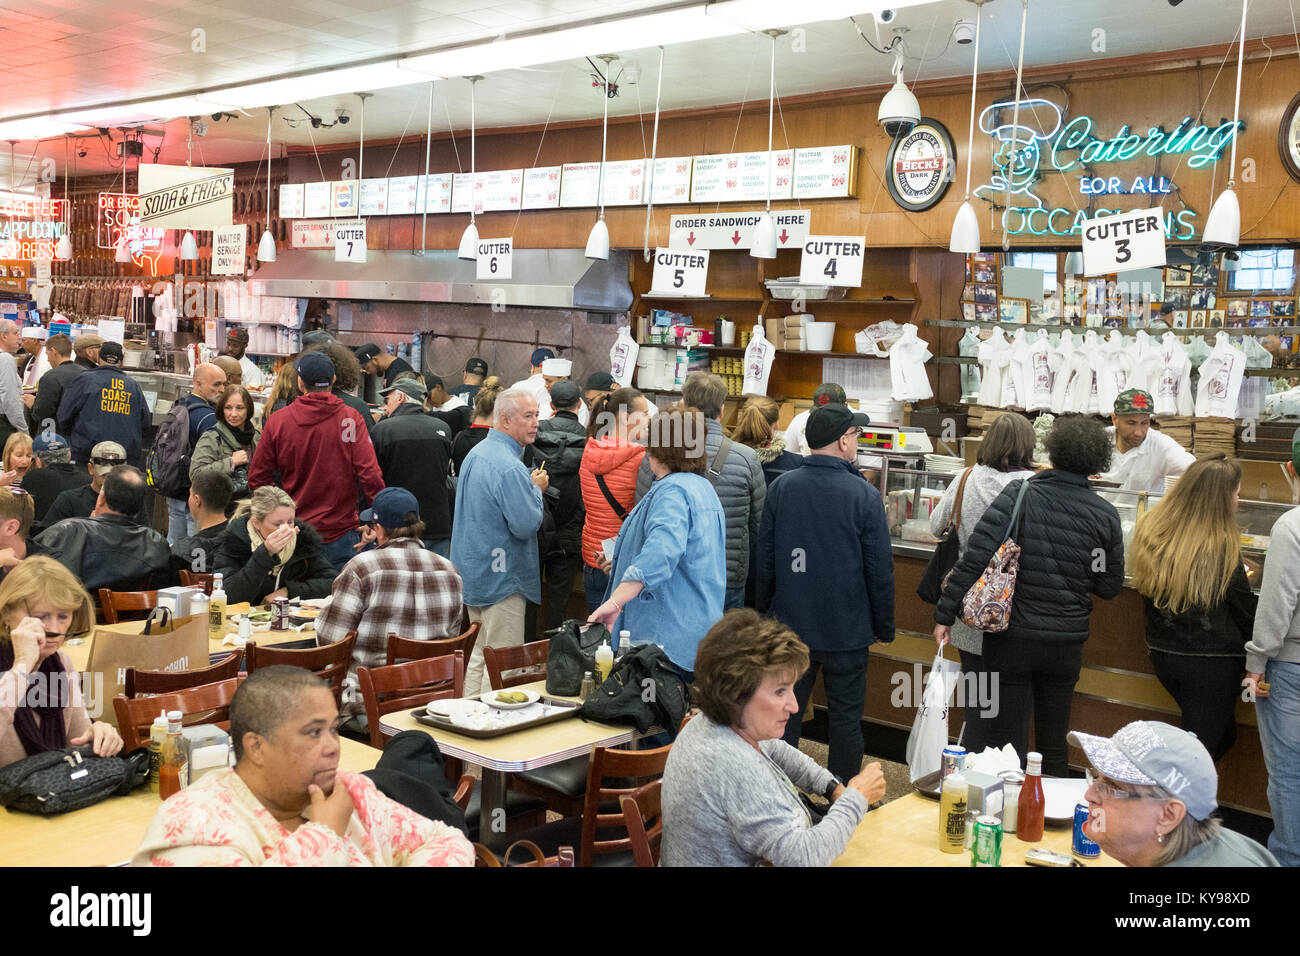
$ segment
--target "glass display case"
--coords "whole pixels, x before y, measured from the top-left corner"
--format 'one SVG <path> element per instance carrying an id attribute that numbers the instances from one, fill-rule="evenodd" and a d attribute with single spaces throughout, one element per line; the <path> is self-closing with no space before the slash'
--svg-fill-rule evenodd
<path id="1" fill-rule="evenodd" d="M 905 459 L 886 456 L 878 481 L 884 502 L 887 524 L 892 537 L 912 545 L 932 547 L 936 540 L 930 531 L 930 515 L 952 481 L 959 479 L 962 472 L 960 466 L 954 470 L 938 470 L 927 464 L 927 456 Z"/>

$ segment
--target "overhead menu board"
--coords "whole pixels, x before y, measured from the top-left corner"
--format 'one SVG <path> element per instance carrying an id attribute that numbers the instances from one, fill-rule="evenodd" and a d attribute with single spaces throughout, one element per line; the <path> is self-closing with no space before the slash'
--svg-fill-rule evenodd
<path id="1" fill-rule="evenodd" d="M 685 203 L 689 201 L 692 167 L 692 157 L 677 157 L 675 158 L 659 158 L 654 161 L 654 168 L 651 199 L 655 205 L 678 203 Z"/>
<path id="2" fill-rule="evenodd" d="M 417 177 L 417 209 L 422 212 L 435 213 L 447 213 L 451 211 L 453 173 L 445 173 Z"/>
<path id="3" fill-rule="evenodd" d="M 631 160 L 616 162 L 606 162 L 604 170 L 602 190 L 604 197 L 604 205 L 611 206 L 639 205 L 643 203 L 644 176 L 646 160 Z"/>
<path id="4" fill-rule="evenodd" d="M 388 179 L 388 214 L 393 215 L 412 214 L 419 211 L 417 204 L 419 177 L 412 176 Z"/>
<path id="5" fill-rule="evenodd" d="M 360 181 L 360 215 L 365 216 L 376 216 L 389 214 L 388 206 L 389 180 L 384 179 L 367 178 Z"/>
<path id="6" fill-rule="evenodd" d="M 280 219 L 297 219 L 304 218 L 304 202 L 305 184 L 282 184 L 279 188 L 279 197 L 278 214 Z"/>
<path id="7" fill-rule="evenodd" d="M 531 168 L 524 170 L 522 208 L 526 210 L 533 209 L 550 209 L 559 208 L 560 202 L 561 166 Z"/>
<path id="8" fill-rule="evenodd" d="M 481 194 L 481 208 L 475 211 L 516 211 L 521 208 L 523 175 L 523 169 L 486 171 L 479 174 Z"/>
<path id="9" fill-rule="evenodd" d="M 330 214 L 335 217 L 342 217 L 355 218 L 358 214 L 358 180 L 341 180 L 332 182 L 330 187 L 331 199 Z"/>
<path id="10" fill-rule="evenodd" d="M 472 211 L 476 214 L 483 213 L 482 196 L 482 173 L 458 173 L 453 175 L 452 184 L 451 213 L 468 213 Z"/>
<path id="11" fill-rule="evenodd" d="M 304 184 L 304 196 L 303 217 L 309 219 L 327 217 L 331 215 L 331 184 L 327 182 L 309 182 Z"/>
<path id="12" fill-rule="evenodd" d="M 856 195 L 856 146 L 847 145 L 842 146 L 795 149 L 793 198 L 844 198 Z"/>
<path id="13" fill-rule="evenodd" d="M 760 201 L 768 198 L 767 183 L 771 182 L 771 200 L 788 199 L 792 197 L 792 184 L 793 150 L 773 151 L 770 171 L 766 151 L 749 153 L 737 153 L 712 156 L 697 156 L 694 159 L 690 202 L 711 202 Z"/>
<path id="14" fill-rule="evenodd" d="M 560 189 L 560 204 L 561 208 L 590 207 L 598 205 L 600 162 L 589 163 L 565 164 L 563 168 Z"/>

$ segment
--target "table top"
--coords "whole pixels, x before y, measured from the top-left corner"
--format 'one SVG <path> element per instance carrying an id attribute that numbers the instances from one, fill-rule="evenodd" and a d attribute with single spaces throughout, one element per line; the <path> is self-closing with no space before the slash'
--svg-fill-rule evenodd
<path id="1" fill-rule="evenodd" d="M 129 862 L 141 842 L 147 827 L 160 805 L 160 797 L 145 786 L 124 797 L 115 797 L 81 810 L 50 817 L 0 809 L 0 866 L 109 866 Z M 381 755 L 380 751 L 348 738 L 341 738 L 340 768 L 356 772 L 372 769 Z"/>
<path id="2" fill-rule="evenodd" d="M 952 854 L 940 851 L 938 841 L 939 801 L 912 792 L 867 813 L 852 837 L 845 851 L 835 862 L 834 866 L 891 866 L 970 867 L 971 852 Z M 1004 834 L 1001 859 L 1003 866 L 1025 866 L 1025 855 L 1030 849 L 1041 848 L 1070 855 L 1072 827 L 1047 827 L 1039 843 L 1024 843 L 1013 834 Z M 1120 866 L 1119 862 L 1102 854 L 1099 858 L 1085 862 L 1087 866 Z"/>
<path id="3" fill-rule="evenodd" d="M 483 739 L 466 736 L 420 723 L 411 716 L 410 709 L 384 715 L 380 720 L 382 731 L 393 733 L 408 730 L 417 730 L 427 733 L 436 740 L 443 755 L 457 758 L 488 769 L 509 772 L 530 770 L 589 754 L 594 746 L 617 746 L 634 740 L 634 729 L 589 721 L 575 717 L 492 738 Z M 529 690 L 545 693 L 545 680 L 510 689 Z"/>
<path id="4" fill-rule="evenodd" d="M 315 634 L 314 627 L 309 625 L 300 632 L 291 630 L 278 631 L 274 630 L 253 633 L 253 641 L 260 646 L 270 646 L 313 638 Z M 75 645 L 65 643 L 61 650 L 68 658 L 75 669 L 79 672 L 84 672 L 87 668 L 94 634 L 83 643 Z M 230 644 L 223 643 L 222 639 L 209 640 L 209 654 L 223 654 L 242 649 Z M 239 628 L 228 621 L 226 634 L 236 634 Z"/>

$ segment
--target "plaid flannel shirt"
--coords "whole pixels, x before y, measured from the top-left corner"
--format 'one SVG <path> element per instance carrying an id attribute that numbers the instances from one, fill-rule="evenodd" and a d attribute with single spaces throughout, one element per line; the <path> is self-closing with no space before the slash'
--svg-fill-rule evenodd
<path id="1" fill-rule="evenodd" d="M 387 658 L 387 635 L 391 632 L 408 639 L 432 640 L 458 636 L 464 598 L 461 578 L 451 562 L 410 539 L 397 539 L 379 548 L 359 554 L 349 562 L 334 583 L 331 603 L 322 612 L 316 622 L 317 644 L 322 646 L 342 640 L 354 629 L 358 634 L 343 692 L 344 712 L 364 713 L 356 675 L 356 668 L 385 666 Z"/>

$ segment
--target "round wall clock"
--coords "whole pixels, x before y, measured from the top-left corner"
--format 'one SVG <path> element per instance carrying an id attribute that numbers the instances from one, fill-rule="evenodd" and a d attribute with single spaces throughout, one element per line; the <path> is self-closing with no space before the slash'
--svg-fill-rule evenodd
<path id="1" fill-rule="evenodd" d="M 1278 131 L 1278 146 L 1281 159 L 1289 175 L 1295 180 L 1300 181 L 1300 93 L 1290 101 L 1283 114 Z"/>

